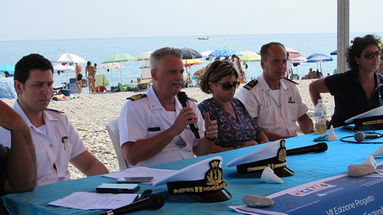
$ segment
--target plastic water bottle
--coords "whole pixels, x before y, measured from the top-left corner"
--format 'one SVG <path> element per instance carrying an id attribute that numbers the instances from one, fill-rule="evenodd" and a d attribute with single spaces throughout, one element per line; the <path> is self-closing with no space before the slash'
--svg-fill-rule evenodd
<path id="1" fill-rule="evenodd" d="M 322 99 L 318 99 L 318 102 L 316 106 L 315 107 L 315 133 L 318 134 L 322 134 L 326 133 L 327 129 L 326 124 L 326 108 L 324 104 Z"/>

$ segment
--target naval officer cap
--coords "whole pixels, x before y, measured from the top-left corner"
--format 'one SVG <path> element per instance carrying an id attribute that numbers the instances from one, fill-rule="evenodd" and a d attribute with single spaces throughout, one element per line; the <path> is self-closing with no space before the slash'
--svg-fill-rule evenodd
<path id="1" fill-rule="evenodd" d="M 203 160 L 191 165 L 184 168 L 168 176 L 158 180 L 153 184 L 154 186 L 159 185 L 166 183 L 168 188 L 168 192 L 172 194 L 182 194 L 191 195 L 195 199 L 202 202 L 216 202 L 225 201 L 231 198 L 231 194 L 225 189 L 227 182 L 223 180 L 223 172 L 221 167 L 222 161 L 222 157 L 216 156 Z"/>
<path id="2" fill-rule="evenodd" d="M 286 156 L 285 140 L 278 140 L 273 142 L 267 143 L 251 152 L 240 157 L 234 159 L 227 163 L 228 167 L 236 166 L 238 173 L 255 173 L 260 175 L 265 168 L 269 167 L 274 170 L 274 173 L 280 177 L 285 177 L 290 176 L 295 173 L 287 167 Z"/>
<path id="3" fill-rule="evenodd" d="M 383 105 L 365 112 L 352 117 L 346 120 L 345 121 L 346 124 L 351 124 L 353 123 L 358 126 L 382 126 L 383 122 Z M 382 127 L 378 128 L 381 129 L 382 129 Z"/>

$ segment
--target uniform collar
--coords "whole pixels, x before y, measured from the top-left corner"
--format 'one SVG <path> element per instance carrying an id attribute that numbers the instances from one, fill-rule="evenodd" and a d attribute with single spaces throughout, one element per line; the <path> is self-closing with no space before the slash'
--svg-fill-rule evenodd
<path id="1" fill-rule="evenodd" d="M 16 112 L 23 118 L 28 127 L 30 127 L 34 126 L 29 119 L 19 104 L 18 100 L 17 99 L 13 107 Z M 57 117 L 50 113 L 46 111 L 43 112 L 44 121 L 47 122 L 45 121 L 57 120 Z"/>
<path id="2" fill-rule="evenodd" d="M 259 76 L 258 79 L 263 86 L 263 89 L 270 91 L 271 91 L 271 89 L 267 83 L 264 78 L 264 75 L 263 74 Z M 281 78 L 280 83 L 280 89 L 287 90 L 288 90 L 288 87 Z"/>
<path id="3" fill-rule="evenodd" d="M 164 109 L 159 100 L 152 86 L 148 89 L 147 96 L 149 104 L 149 108 L 152 110 L 159 110 Z M 175 95 L 175 100 L 176 110 L 178 110 L 182 109 L 182 105 L 181 104 L 178 100 L 176 96 Z"/>

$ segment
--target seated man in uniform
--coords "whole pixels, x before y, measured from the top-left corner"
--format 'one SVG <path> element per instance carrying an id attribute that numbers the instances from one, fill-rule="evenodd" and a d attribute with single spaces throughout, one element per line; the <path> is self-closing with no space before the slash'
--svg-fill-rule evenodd
<path id="1" fill-rule="evenodd" d="M 22 58 L 15 66 L 14 79 L 14 84 L 18 97 L 17 101 L 14 105 L 14 110 L 23 118 L 31 133 L 34 146 L 36 151 L 37 169 L 37 185 L 44 185 L 70 179 L 70 174 L 68 169 L 69 161 L 83 173 L 88 176 L 108 173 L 106 167 L 86 149 L 77 132 L 64 114 L 58 111 L 47 109 L 52 96 L 53 74 L 53 68 L 49 60 L 38 54 L 31 54 Z M 10 132 L 4 129 L 0 129 L 0 142 L 5 144 L 10 143 Z"/>
<path id="2" fill-rule="evenodd" d="M 0 198 L 4 193 L 21 192 L 30 191 L 36 186 L 36 162 L 35 151 L 29 130 L 27 126 L 23 120 L 14 110 L 0 100 L 0 126 L 10 131 L 11 133 L 11 148 L 3 147 L 4 143 L 0 141 Z M 2 209 L 0 199 L 0 215 L 5 213 L 4 209 Z"/>
<path id="3" fill-rule="evenodd" d="M 132 165 L 146 166 L 175 161 L 194 157 L 210 153 L 214 141 L 217 136 L 218 129 L 216 121 L 212 121 L 209 116 L 205 116 L 206 121 L 204 121 L 198 108 L 194 102 L 189 99 L 187 107 L 183 107 L 177 97 L 183 85 L 183 76 L 184 68 L 181 59 L 181 52 L 179 49 L 167 48 L 162 48 L 152 53 L 150 59 L 151 74 L 153 83 L 146 94 L 141 94 L 131 97 L 126 103 L 122 109 L 119 120 L 120 140 L 121 147 L 127 161 Z M 198 133 L 193 133 L 191 124 L 198 128 Z M 196 138 L 197 134 L 201 138 Z"/>
<path id="4" fill-rule="evenodd" d="M 287 53 L 285 47 L 280 43 L 272 42 L 262 46 L 260 53 L 261 55 L 261 65 L 264 73 L 241 88 L 237 96 L 245 105 L 249 112 L 256 121 L 258 126 L 262 128 L 269 140 L 274 140 L 296 136 L 299 129 L 305 134 L 313 132 L 313 124 L 311 119 L 306 113 L 308 109 L 304 103 L 303 103 L 295 82 L 283 77 L 287 67 Z"/>

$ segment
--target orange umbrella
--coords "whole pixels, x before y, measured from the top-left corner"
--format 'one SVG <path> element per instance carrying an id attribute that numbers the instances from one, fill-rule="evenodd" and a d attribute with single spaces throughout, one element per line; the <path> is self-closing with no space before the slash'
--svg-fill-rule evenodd
<path id="1" fill-rule="evenodd" d="M 189 66 L 201 64 L 205 63 L 201 60 L 197 59 L 183 59 L 182 61 L 185 67 L 186 66 Z"/>

